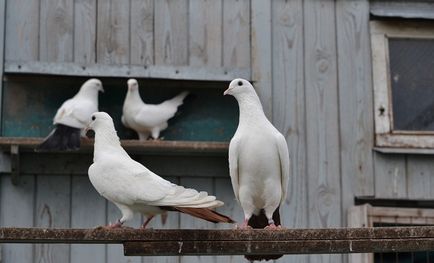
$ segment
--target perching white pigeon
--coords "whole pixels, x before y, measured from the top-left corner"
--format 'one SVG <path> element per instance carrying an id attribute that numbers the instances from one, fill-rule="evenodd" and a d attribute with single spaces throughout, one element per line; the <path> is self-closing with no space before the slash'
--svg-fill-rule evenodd
<path id="1" fill-rule="evenodd" d="M 132 218 L 135 212 L 143 214 L 148 218 L 143 224 L 143 229 L 155 215 L 164 213 L 167 211 L 176 211 L 188 214 L 215 223 L 219 222 L 232 223 L 233 220 L 210 209 L 221 206 L 224 204 L 215 198 L 217 197 L 208 195 L 207 192 L 199 192 L 193 189 L 187 189 L 172 183 L 160 177 L 141 164 L 133 160 L 121 146 L 119 139 L 115 130 L 112 118 L 106 113 L 102 112 L 98 112 L 93 114 L 87 129 L 95 130 L 94 160 L 88 171 L 89 178 L 92 184 L 100 195 L 112 202 L 120 209 L 122 216 L 117 223 L 111 225 L 108 227 L 121 227 L 124 222 Z"/>
<path id="2" fill-rule="evenodd" d="M 182 92 L 173 98 L 165 101 L 159 104 L 147 104 L 143 102 L 140 96 L 138 82 L 134 79 L 129 79 L 127 83 L 128 87 L 128 91 L 124 102 L 123 109 L 122 122 L 125 127 L 135 130 L 138 134 L 140 140 L 147 140 L 150 136 L 154 139 L 158 139 L 160 132 L 168 127 L 168 120 L 174 116 L 177 111 L 179 106 L 183 104 L 183 100 L 189 94 L 186 91 Z"/>
<path id="3" fill-rule="evenodd" d="M 235 79 L 230 84 L 224 95 L 233 95 L 239 103 L 239 125 L 229 145 L 229 163 L 230 175 L 235 196 L 240 203 L 244 212 L 244 222 L 241 228 L 258 228 L 277 229 L 280 224 L 279 206 L 284 202 L 287 191 L 289 176 L 289 155 L 286 141 L 284 137 L 271 123 L 265 116 L 261 103 L 252 85 L 244 79 Z M 257 256 L 246 256 L 248 260 L 275 259 L 283 255 Z"/>
<path id="4" fill-rule="evenodd" d="M 90 120 L 91 114 L 98 111 L 98 91 L 104 92 L 101 81 L 97 79 L 88 79 L 81 87 L 78 93 L 72 98 L 65 101 L 58 110 L 53 120 L 53 124 L 57 126 L 53 130 L 35 150 L 37 151 L 64 150 L 76 150 L 80 148 L 80 136 L 85 137 L 84 129 Z"/>

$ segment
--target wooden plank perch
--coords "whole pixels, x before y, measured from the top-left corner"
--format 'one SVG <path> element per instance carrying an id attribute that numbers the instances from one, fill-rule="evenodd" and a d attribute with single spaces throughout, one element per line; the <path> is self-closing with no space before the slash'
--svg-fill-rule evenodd
<path id="1" fill-rule="evenodd" d="M 432 251 L 434 249 L 434 227 L 428 226 L 424 227 L 397 227 L 363 228 L 306 229 L 289 229 L 274 231 L 262 230 L 144 230 L 127 228 L 121 229 L 109 230 L 101 227 L 93 229 L 52 229 L 30 228 L 0 228 L 0 243 L 97 243 L 101 244 L 112 243 L 123 243 L 125 255 L 132 256 L 159 255 L 163 256 L 172 255 L 232 255 L 255 254 L 326 254 L 349 253 Z"/>

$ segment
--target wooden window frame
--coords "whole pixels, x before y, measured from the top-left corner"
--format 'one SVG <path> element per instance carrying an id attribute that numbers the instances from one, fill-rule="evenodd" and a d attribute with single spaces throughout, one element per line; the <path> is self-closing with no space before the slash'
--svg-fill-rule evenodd
<path id="1" fill-rule="evenodd" d="M 370 21 L 371 39 L 374 98 L 375 144 L 377 150 L 384 152 L 389 152 L 386 150 L 381 150 L 381 148 L 394 148 L 401 149 L 402 152 L 406 152 L 405 149 L 413 150 L 416 149 L 433 149 L 434 154 L 434 131 L 408 131 L 394 130 L 393 125 L 393 112 L 391 94 L 391 88 L 388 43 L 388 38 L 405 38 L 434 39 L 434 22 L 384 21 Z"/>
<path id="2" fill-rule="evenodd" d="M 411 224 L 418 225 L 434 225 L 434 209 L 424 208 L 410 208 L 388 207 L 375 207 L 368 204 L 352 206 L 348 211 L 348 218 L 347 222 L 349 227 L 374 227 L 374 223 L 406 224 L 407 225 Z M 349 254 L 349 263 L 374 263 L 374 253 L 362 253 L 360 254 Z"/>

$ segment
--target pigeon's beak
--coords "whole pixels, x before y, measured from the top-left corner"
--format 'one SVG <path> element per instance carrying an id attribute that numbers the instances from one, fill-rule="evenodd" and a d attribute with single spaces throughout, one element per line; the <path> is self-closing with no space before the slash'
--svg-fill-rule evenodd
<path id="1" fill-rule="evenodd" d="M 225 90 L 223 94 L 223 95 L 227 95 L 229 93 L 230 89 L 231 88 L 229 88 Z"/>

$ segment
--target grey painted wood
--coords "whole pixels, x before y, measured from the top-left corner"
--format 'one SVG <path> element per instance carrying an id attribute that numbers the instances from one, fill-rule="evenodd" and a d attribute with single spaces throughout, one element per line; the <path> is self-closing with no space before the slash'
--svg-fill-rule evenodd
<path id="1" fill-rule="evenodd" d="M 155 1 L 155 35 L 154 33 L 155 41 L 155 65 L 186 65 L 188 62 L 188 0 L 182 0 L 174 1 L 168 0 Z"/>
<path id="2" fill-rule="evenodd" d="M 4 80 L 3 79 L 4 70 L 5 50 L 5 40 L 6 12 L 6 0 L 1 0 L 0 3 L 0 18 L 1 16 L 0 23 L 0 62 L 1 60 L 0 67 L 0 79 Z M 3 97 L 3 80 L 0 84 L 0 106 L 2 105 Z M 2 116 L 0 116 L 0 130 L 2 129 L 1 126 L 2 120 Z M 0 167 L 3 163 L 0 161 Z M 0 160 L 4 157 L 0 156 Z"/>
<path id="3" fill-rule="evenodd" d="M 434 156 L 429 156 L 409 155 L 407 158 L 407 182 L 408 198 L 413 199 L 433 199 L 434 195 L 433 185 L 434 185 Z"/>
<path id="4" fill-rule="evenodd" d="M 107 244 L 106 247 L 106 255 L 107 263 L 138 263 L 142 262 L 141 257 L 128 257 L 124 256 L 123 249 L 123 245 L 119 244 Z M 119 209 L 115 205 L 108 201 L 106 201 L 107 209 L 107 219 L 106 224 L 115 223 L 121 217 L 121 213 Z M 141 215 L 136 214 L 133 219 L 124 225 L 135 228 L 139 228 L 143 221 Z M 104 197 L 99 197 L 102 198 Z"/>
<path id="5" fill-rule="evenodd" d="M 407 186 L 406 177 L 407 173 L 406 160 L 406 155 L 386 155 L 379 153 L 374 153 L 375 191 L 375 197 L 382 198 L 407 198 Z"/>
<path id="6" fill-rule="evenodd" d="M 307 167 L 308 187 L 309 227 L 322 227 L 341 226 L 341 207 L 339 136 L 338 96 L 337 81 L 335 15 L 335 3 L 331 1 L 305 1 L 304 6 L 304 27 L 305 53 L 306 127 Z M 341 260 L 341 255 L 319 255 L 310 257 L 310 262 L 335 262 Z"/>
<path id="7" fill-rule="evenodd" d="M 374 143 L 373 128 L 374 122 L 372 110 L 373 106 L 370 45 L 369 20 L 369 1 L 349 1 L 339 0 L 336 4 L 337 47 L 339 77 L 338 81 L 339 89 L 339 101 L 341 161 L 343 225 L 347 225 L 345 211 L 354 204 L 354 196 L 374 196 L 373 148 Z"/>
<path id="8" fill-rule="evenodd" d="M 236 227 L 236 224 L 240 224 L 244 221 L 243 211 L 240 205 L 235 198 L 233 190 L 230 179 L 228 176 L 225 178 L 214 178 L 215 194 L 218 199 L 224 202 L 224 206 L 217 208 L 216 211 L 225 215 L 229 216 L 238 223 L 235 224 L 217 224 L 216 227 L 218 229 L 232 229 Z M 215 263 L 237 262 L 244 263 L 246 261 L 243 256 L 219 256 L 215 257 Z"/>
<path id="9" fill-rule="evenodd" d="M 71 195 L 71 176 L 59 176 L 53 177 L 38 175 L 36 178 L 36 183 L 35 226 L 39 227 L 56 228 L 69 228 L 71 215 L 70 213 Z M 70 244 L 35 244 L 34 249 L 34 262 L 45 262 L 49 263 L 62 262 L 69 262 L 70 250 Z"/>
<path id="10" fill-rule="evenodd" d="M 223 4 L 221 0 L 216 0 L 212 1 L 206 0 L 189 0 L 189 65 L 196 66 L 206 65 L 207 66 L 218 67 L 222 65 L 222 6 Z"/>
<path id="11" fill-rule="evenodd" d="M 39 51 L 39 0 L 17 0 L 13 1 L 8 1 L 6 7 L 6 33 L 7 37 L 5 39 L 5 59 L 9 61 L 32 61 L 38 59 Z"/>
<path id="12" fill-rule="evenodd" d="M 272 98 L 272 87 L 273 83 L 272 78 L 272 28 L 272 1 L 253 0 L 251 3 L 251 61 L 252 75 L 252 79 L 255 83 L 255 88 L 261 101 L 266 116 L 270 119 L 272 118 Z"/>
<path id="13" fill-rule="evenodd" d="M 69 62 L 73 60 L 73 2 L 68 0 L 41 0 L 40 5 L 40 38 L 39 36 L 40 43 L 39 45 L 40 55 L 39 59 L 42 61 Z"/>
<path id="14" fill-rule="evenodd" d="M 250 67 L 250 31 L 249 27 L 250 23 L 250 0 L 225 0 L 223 3 L 223 66 L 234 66 L 242 68 L 245 67 Z"/>
<path id="15" fill-rule="evenodd" d="M 62 75 L 63 76 L 78 76 L 101 77 L 150 78 L 184 80 L 222 81 L 229 81 L 237 77 L 241 77 L 246 79 L 250 79 L 250 69 L 240 69 L 229 66 L 216 68 L 206 67 L 174 66 L 147 66 L 145 69 L 144 66 L 114 65 L 93 64 L 84 66 L 76 63 L 59 63 L 37 62 L 5 62 L 5 72 L 9 73 L 24 74 Z"/>
<path id="16" fill-rule="evenodd" d="M 152 65 L 154 61 L 154 0 L 131 0 L 131 15 L 130 26 L 131 30 L 130 41 L 130 64 L 137 65 Z"/>
<path id="17" fill-rule="evenodd" d="M 96 19 L 97 11 L 96 0 L 83 0 L 79 1 L 74 1 L 74 62 L 82 64 L 88 64 L 95 63 L 96 57 L 95 50 L 96 42 Z"/>
<path id="18" fill-rule="evenodd" d="M 378 16 L 391 17 L 416 18 L 434 19 L 434 3 L 431 1 L 424 1 L 420 0 L 416 1 L 389 1 L 379 0 L 372 0 L 370 4 L 370 12 L 374 15 Z"/>
<path id="19" fill-rule="evenodd" d="M 10 176 L 0 176 L 0 225 L 5 227 L 9 226 L 24 227 L 33 227 L 34 210 L 35 176 L 22 176 L 20 179 L 20 184 L 17 186 L 12 185 Z M 10 262 L 16 262 L 29 263 L 33 262 L 33 244 L 3 244 L 0 246 L 1 252 L 1 262 L 9 263 Z"/>
<path id="20" fill-rule="evenodd" d="M 130 56 L 130 44 L 129 46 L 130 36 L 129 32 L 130 30 L 130 0 L 127 1 L 123 0 L 107 0 L 107 1 L 98 1 L 97 30 L 97 62 L 103 64 L 128 64 Z"/>
<path id="21" fill-rule="evenodd" d="M 105 225 L 106 217 L 106 205 L 105 201 L 96 191 L 91 184 L 87 176 L 72 176 L 71 205 L 71 228 L 93 228 L 98 226 Z M 93 262 L 106 262 L 106 245 L 75 244 L 71 245 L 70 256 L 70 263 Z"/>
<path id="22" fill-rule="evenodd" d="M 209 193 L 209 194 L 213 194 L 214 184 L 213 186 L 213 181 L 207 178 L 180 177 L 180 185 L 189 188 L 193 188 L 199 191 L 205 191 Z M 212 229 L 216 227 L 216 225 L 201 219 L 195 218 L 185 214 L 180 214 L 180 229 Z M 206 256 L 183 256 L 179 258 L 181 263 L 185 262 L 186 263 L 203 262 L 210 259 Z"/>

